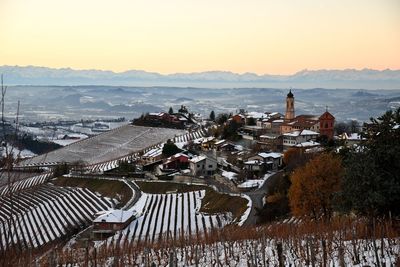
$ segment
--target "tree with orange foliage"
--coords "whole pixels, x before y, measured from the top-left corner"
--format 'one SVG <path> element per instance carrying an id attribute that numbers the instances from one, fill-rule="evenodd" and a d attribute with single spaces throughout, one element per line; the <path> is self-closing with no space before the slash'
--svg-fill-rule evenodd
<path id="1" fill-rule="evenodd" d="M 298 216 L 302 216 L 304 215 L 313 217 L 315 219 L 322 217 L 329 219 L 332 213 L 334 198 L 335 195 L 340 189 L 341 180 L 344 172 L 342 166 L 341 159 L 337 156 L 331 153 L 322 153 L 312 159 L 305 165 L 296 169 L 290 178 L 292 183 L 288 194 L 290 207 L 293 215 Z"/>
<path id="2" fill-rule="evenodd" d="M 284 154 L 283 161 L 285 165 L 288 172 L 290 172 L 300 166 L 302 166 L 306 164 L 314 155 L 314 153 L 305 153 L 303 149 L 291 148 L 289 148 Z"/>

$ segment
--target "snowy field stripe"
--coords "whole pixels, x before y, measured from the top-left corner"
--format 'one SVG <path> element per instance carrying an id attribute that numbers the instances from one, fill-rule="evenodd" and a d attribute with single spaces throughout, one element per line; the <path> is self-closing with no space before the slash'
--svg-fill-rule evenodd
<path id="1" fill-rule="evenodd" d="M 48 208 L 50 213 L 54 215 L 52 216 L 56 218 L 56 220 L 57 224 L 62 234 L 63 235 L 69 234 L 68 233 L 68 229 L 70 226 L 66 220 L 61 214 L 55 207 L 54 204 L 54 200 L 51 200 L 45 204 Z"/>
<path id="2" fill-rule="evenodd" d="M 157 221 L 157 225 L 156 229 L 155 234 L 159 240 L 161 238 L 163 231 L 166 227 L 165 228 L 165 223 L 166 211 L 167 208 L 169 203 L 169 197 L 167 194 L 163 194 L 163 204 L 161 208 L 161 217 L 160 215 Z"/>
<path id="3" fill-rule="evenodd" d="M 37 213 L 36 208 L 34 208 L 31 210 L 32 218 L 35 222 L 35 232 L 40 234 L 42 241 L 40 244 L 41 245 L 45 243 L 49 242 L 49 238 L 43 229 L 43 223 L 38 217 Z"/>
<path id="4" fill-rule="evenodd" d="M 151 241 L 153 242 L 157 233 L 158 233 L 162 223 L 162 219 L 163 219 L 160 213 L 162 207 L 165 202 L 165 194 L 161 194 L 161 199 L 156 210 L 157 210 L 157 212 L 155 218 L 154 217 L 153 222 L 154 222 L 151 229 L 153 229 L 152 233 L 151 234 Z"/>
<path id="5" fill-rule="evenodd" d="M 26 221 L 27 215 L 26 213 L 21 216 L 21 219 L 25 229 L 25 234 L 27 237 L 29 241 L 30 247 L 35 247 L 36 243 L 36 240 L 35 242 L 33 238 L 32 240 L 32 234 L 34 234 L 29 224 L 28 225 Z"/>
<path id="6" fill-rule="evenodd" d="M 190 228 L 191 234 L 196 234 L 197 232 L 196 218 L 196 214 L 195 205 L 196 205 L 194 199 L 194 192 L 189 192 L 189 200 L 190 220 Z"/>
<path id="7" fill-rule="evenodd" d="M 79 212 L 77 208 L 74 204 L 74 200 L 72 199 L 71 198 L 70 194 L 66 194 L 65 197 L 64 199 L 63 197 L 63 204 L 64 202 L 68 210 L 72 213 L 74 218 L 76 221 L 78 225 L 80 225 L 84 223 L 84 220 L 82 216 L 80 210 Z"/>
<path id="8" fill-rule="evenodd" d="M 91 216 L 90 211 L 88 211 L 86 206 L 77 198 L 76 191 L 75 191 L 71 194 L 69 194 L 69 197 L 72 199 L 71 204 L 75 205 L 75 207 L 79 210 L 79 214 L 81 214 L 82 218 L 89 221 L 92 219 L 92 214 Z"/>
<path id="9" fill-rule="evenodd" d="M 42 206 L 43 205 L 39 205 L 37 208 L 38 216 L 39 214 L 40 219 L 42 219 L 43 225 L 44 230 L 47 232 L 50 239 L 53 240 L 58 236 L 57 233 L 54 228 L 56 227 L 53 225 L 49 219 L 49 214 L 43 211 Z"/>
<path id="10" fill-rule="evenodd" d="M 179 193 L 178 195 L 177 193 L 177 212 L 176 225 L 175 238 L 179 237 L 183 229 L 182 224 L 182 206 L 183 194 Z"/>
<path id="11" fill-rule="evenodd" d="M 169 237 L 172 238 L 175 236 L 176 216 L 176 210 L 175 212 L 176 206 L 177 198 L 176 200 L 177 195 L 175 194 L 171 194 L 172 198 L 171 208 L 170 215 L 169 225 L 168 234 Z"/>
<path id="12" fill-rule="evenodd" d="M 54 203 L 55 207 L 60 211 L 70 224 L 76 227 L 80 225 L 80 221 L 77 218 L 74 212 L 68 207 L 66 201 L 65 203 L 67 196 L 65 195 L 61 197 L 56 201 Z"/>

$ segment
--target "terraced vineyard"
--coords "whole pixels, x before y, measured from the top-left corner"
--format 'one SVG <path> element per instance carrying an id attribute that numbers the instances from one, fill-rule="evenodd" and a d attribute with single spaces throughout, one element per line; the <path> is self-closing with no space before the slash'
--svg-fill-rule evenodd
<path id="1" fill-rule="evenodd" d="M 157 241 L 162 238 L 173 239 L 183 236 L 196 235 L 202 234 L 215 228 L 221 228 L 232 221 L 232 214 L 223 213 L 210 215 L 199 212 L 201 205 L 201 200 L 205 195 L 205 190 L 182 193 L 164 194 L 149 194 L 143 193 L 139 200 L 132 209 L 139 211 L 142 215 L 131 223 L 128 227 L 111 238 L 113 242 L 122 244 L 126 243 L 142 241 L 152 242 Z"/>
<path id="2" fill-rule="evenodd" d="M 112 170 L 118 166 L 119 161 L 134 161 L 138 159 L 141 153 L 145 153 L 153 149 L 161 149 L 166 139 L 171 139 L 178 144 L 183 145 L 189 141 L 201 138 L 206 135 L 206 131 L 202 129 L 189 133 L 185 133 L 181 130 L 162 128 L 156 128 L 127 125 L 94 137 L 77 142 L 63 148 L 23 161 L 16 166 L 18 168 L 28 168 L 34 166 L 55 166 L 63 162 L 74 162 L 79 160 L 83 160 L 87 164 L 86 168 L 87 172 L 96 173 Z"/>
<path id="3" fill-rule="evenodd" d="M 7 194 L 16 192 L 25 189 L 33 187 L 44 183 L 52 176 L 52 172 L 50 172 L 38 175 L 21 180 L 18 181 L 10 185 L 6 185 L 2 187 L 0 187 L 0 196 L 3 196 Z M 1 201 L 0 204 L 1 206 Z"/>
<path id="4" fill-rule="evenodd" d="M 156 128 L 130 125 L 126 125 L 105 133 L 83 140 L 45 154 L 20 162 L 19 167 L 24 166 L 53 165 L 62 162 L 73 162 L 81 160 L 89 164 L 95 164 L 113 159 L 118 159 L 129 154 L 141 151 L 147 148 L 161 143 L 186 133 L 182 130 L 164 128 Z"/>
<path id="5" fill-rule="evenodd" d="M 22 248 L 37 248 L 62 237 L 70 235 L 76 231 L 89 224 L 92 220 L 95 213 L 102 210 L 106 210 L 114 206 L 114 203 L 106 199 L 99 197 L 88 189 L 76 188 L 65 188 L 56 186 L 49 184 L 45 184 L 29 189 L 20 191 L 16 194 L 10 195 L 0 196 L 0 251 L 5 251 L 9 248 L 13 247 Z"/>

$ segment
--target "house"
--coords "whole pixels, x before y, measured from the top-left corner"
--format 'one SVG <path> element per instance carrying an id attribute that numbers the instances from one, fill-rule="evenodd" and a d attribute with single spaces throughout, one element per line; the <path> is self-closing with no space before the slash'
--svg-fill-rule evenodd
<path id="1" fill-rule="evenodd" d="M 163 156 L 162 155 L 162 147 L 158 147 L 151 149 L 146 152 L 142 155 L 142 161 L 145 163 L 150 163 L 155 162 L 161 160 Z"/>
<path id="2" fill-rule="evenodd" d="M 271 135 L 277 136 L 281 134 L 281 126 L 284 122 L 284 120 L 282 119 L 278 119 L 272 118 L 270 119 L 269 119 L 265 122 L 264 123 L 266 131 L 265 132 L 266 134 Z"/>
<path id="3" fill-rule="evenodd" d="M 189 160 L 189 165 L 191 172 L 192 175 L 197 176 L 209 176 L 214 175 L 217 169 L 217 161 L 204 155 L 202 155 L 193 158 Z"/>
<path id="4" fill-rule="evenodd" d="M 257 173 L 262 172 L 264 169 L 265 164 L 263 160 L 255 159 L 250 160 L 250 159 L 244 162 L 244 167 L 247 171 Z"/>
<path id="5" fill-rule="evenodd" d="M 232 115 L 231 120 L 236 122 L 237 124 L 241 124 L 241 125 L 245 124 L 245 116 L 241 114 L 237 114 L 233 116 Z"/>
<path id="6" fill-rule="evenodd" d="M 281 153 L 271 152 L 267 153 L 263 152 L 264 153 L 259 153 L 258 155 L 263 158 L 264 161 L 267 165 L 267 170 L 277 170 L 283 163 L 283 156 Z"/>
<path id="7" fill-rule="evenodd" d="M 188 122 L 187 118 L 181 114 L 171 114 L 163 112 L 159 112 L 155 113 L 149 113 L 133 121 L 133 124 L 138 125 L 146 126 L 161 127 L 166 127 L 183 129 Z"/>
<path id="8" fill-rule="evenodd" d="M 236 145 L 230 142 L 226 142 L 217 149 L 219 151 L 231 152 L 236 151 L 238 150 Z"/>
<path id="9" fill-rule="evenodd" d="M 207 137 L 203 138 L 202 143 L 201 141 L 201 146 L 203 150 L 209 150 L 214 148 L 215 142 L 216 142 L 215 137 L 211 136 L 212 137 Z"/>
<path id="10" fill-rule="evenodd" d="M 259 126 L 266 129 L 272 129 L 272 122 L 275 121 L 279 122 L 281 119 L 281 122 L 283 122 L 282 117 L 283 119 L 283 115 L 280 113 L 276 112 L 270 113 L 266 112 L 267 117 L 259 118 L 257 121 L 257 126 Z M 278 128 L 279 130 L 279 127 Z"/>
<path id="11" fill-rule="evenodd" d="M 266 129 L 256 125 L 247 125 L 243 127 L 242 128 L 242 132 L 240 133 L 244 139 L 246 139 L 253 140 L 258 138 L 258 136 L 259 136 L 266 132 Z"/>
<path id="12" fill-rule="evenodd" d="M 285 151 L 289 148 L 308 141 L 315 141 L 319 134 L 320 133 L 309 130 L 304 130 L 300 131 L 296 131 L 288 133 L 284 133 L 283 136 L 283 150 Z"/>
<path id="13" fill-rule="evenodd" d="M 291 132 L 297 130 L 301 131 L 302 130 L 309 130 L 317 132 L 319 132 L 320 128 L 320 123 L 319 118 L 313 115 L 300 115 L 289 121 L 287 121 L 282 124 L 280 128 L 281 134 Z"/>
<path id="14" fill-rule="evenodd" d="M 316 142 L 312 140 L 304 142 L 303 142 L 296 145 L 293 147 L 300 149 L 305 149 L 307 150 L 312 148 L 316 148 L 320 146 L 320 143 Z"/>
<path id="15" fill-rule="evenodd" d="M 224 140 L 219 140 L 214 143 L 214 147 L 217 151 L 220 150 L 221 146 L 224 146 L 222 145 L 226 144 L 226 140 L 222 139 Z"/>
<path id="16" fill-rule="evenodd" d="M 283 139 L 281 135 L 274 135 L 264 134 L 259 137 L 259 142 L 258 140 L 257 144 L 260 145 L 261 149 L 265 150 L 274 151 L 281 151 L 282 149 L 282 147 Z"/>
<path id="17" fill-rule="evenodd" d="M 163 169 L 166 170 L 170 170 L 183 169 L 188 167 L 189 163 L 189 156 L 185 154 L 179 153 L 178 153 L 166 159 L 163 164 Z"/>
<path id="18" fill-rule="evenodd" d="M 271 152 L 270 153 L 262 152 L 263 153 L 258 153 L 258 154 L 247 159 L 251 162 L 254 161 L 262 162 L 266 168 L 264 169 L 267 170 L 277 170 L 282 164 L 283 160 L 283 156 L 281 153 Z"/>
<path id="19" fill-rule="evenodd" d="M 361 134 L 357 133 L 352 133 L 350 134 L 344 133 L 338 136 L 338 140 L 339 140 L 343 141 L 345 146 L 352 146 L 360 144 L 361 142 L 366 140 L 366 138 L 362 137 Z"/>
<path id="20" fill-rule="evenodd" d="M 98 216 L 93 220 L 93 234 L 112 234 L 117 231 L 122 230 L 126 227 L 136 218 L 137 214 L 135 211 L 123 210 L 110 210 L 104 211 L 97 213 Z"/>

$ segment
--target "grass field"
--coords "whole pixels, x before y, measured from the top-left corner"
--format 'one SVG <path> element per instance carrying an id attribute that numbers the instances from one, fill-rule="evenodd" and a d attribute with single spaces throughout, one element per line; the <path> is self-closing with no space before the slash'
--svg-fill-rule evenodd
<path id="1" fill-rule="evenodd" d="M 132 190 L 124 183 L 120 181 L 112 180 L 96 179 L 84 178 L 64 177 L 60 177 L 51 181 L 56 185 L 61 186 L 76 187 L 87 188 L 94 192 L 100 193 L 103 197 L 107 197 L 111 198 L 116 199 L 120 202 L 117 206 L 117 208 L 125 205 L 129 200 L 132 196 Z"/>
<path id="2" fill-rule="evenodd" d="M 247 202 L 249 201 L 244 198 L 221 193 L 217 192 L 210 187 L 201 185 L 190 185 L 181 183 L 167 182 L 145 182 L 139 181 L 135 183 L 140 187 L 143 192 L 152 194 L 175 193 L 181 193 L 202 190 L 206 190 L 205 196 L 200 203 L 202 203 L 200 211 L 205 213 L 212 214 L 216 214 L 221 213 L 228 212 L 232 213 L 234 218 L 240 218 L 247 208 Z"/>

